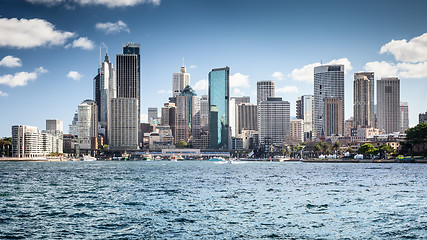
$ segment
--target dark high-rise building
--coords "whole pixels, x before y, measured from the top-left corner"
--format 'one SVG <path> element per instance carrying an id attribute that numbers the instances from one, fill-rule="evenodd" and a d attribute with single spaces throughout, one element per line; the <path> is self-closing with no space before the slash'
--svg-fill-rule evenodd
<path id="1" fill-rule="evenodd" d="M 128 43 L 123 45 L 123 54 L 119 54 L 116 56 L 117 74 L 116 80 L 117 82 L 117 98 L 134 98 L 138 100 L 138 119 L 137 121 L 139 126 L 140 120 L 140 107 L 141 103 L 140 88 L 140 44 Z"/>
<path id="2" fill-rule="evenodd" d="M 214 69 L 210 72 L 208 77 L 209 79 L 209 101 L 209 138 L 210 148 L 215 149 L 228 149 L 229 133 L 229 66 L 224 68 Z"/>

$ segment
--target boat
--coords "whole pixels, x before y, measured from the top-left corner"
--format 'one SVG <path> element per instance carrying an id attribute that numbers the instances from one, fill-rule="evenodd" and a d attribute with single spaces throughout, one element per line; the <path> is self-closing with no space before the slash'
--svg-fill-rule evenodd
<path id="1" fill-rule="evenodd" d="M 217 161 L 215 162 L 221 161 L 221 162 L 225 161 L 225 159 L 221 157 L 213 157 L 215 158 L 210 158 L 209 161 Z"/>
<path id="2" fill-rule="evenodd" d="M 184 160 L 184 159 L 181 155 L 175 156 L 177 155 L 172 155 L 170 159 L 171 161 L 175 161 Z"/>
<path id="3" fill-rule="evenodd" d="M 121 157 L 121 160 L 129 160 L 129 154 L 128 154 L 125 152 L 124 152 Z"/>
<path id="4" fill-rule="evenodd" d="M 96 161 L 97 159 L 96 158 L 89 155 L 83 155 L 82 160 L 85 161 Z"/>
<path id="5" fill-rule="evenodd" d="M 147 152 L 148 153 L 143 154 L 142 156 L 142 160 L 150 161 L 153 160 L 152 155 Z"/>

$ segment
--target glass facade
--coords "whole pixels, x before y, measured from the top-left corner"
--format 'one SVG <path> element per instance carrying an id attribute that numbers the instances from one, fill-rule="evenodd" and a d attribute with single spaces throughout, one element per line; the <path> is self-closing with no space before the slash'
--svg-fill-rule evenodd
<path id="1" fill-rule="evenodd" d="M 209 73 L 209 133 L 210 135 L 209 140 L 209 144 L 211 149 L 228 149 L 229 131 L 229 66 L 224 68 L 214 69 Z"/>

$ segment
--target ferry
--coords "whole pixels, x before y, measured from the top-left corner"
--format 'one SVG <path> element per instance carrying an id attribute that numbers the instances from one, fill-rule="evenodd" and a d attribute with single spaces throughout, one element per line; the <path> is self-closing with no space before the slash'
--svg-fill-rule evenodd
<path id="1" fill-rule="evenodd" d="M 124 161 L 129 160 L 129 154 L 127 154 L 126 152 L 122 154 L 121 159 L 122 160 L 126 160 Z"/>
<path id="2" fill-rule="evenodd" d="M 83 155 L 82 160 L 83 161 L 96 161 L 97 159 L 96 158 L 89 155 Z"/>
<path id="3" fill-rule="evenodd" d="M 147 152 L 148 153 L 143 154 L 142 156 L 142 160 L 150 161 L 153 160 L 152 155 Z"/>

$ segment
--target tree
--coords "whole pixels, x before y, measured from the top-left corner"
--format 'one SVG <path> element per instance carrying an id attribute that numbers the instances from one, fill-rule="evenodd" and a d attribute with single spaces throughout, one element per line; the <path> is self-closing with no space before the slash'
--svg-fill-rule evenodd
<path id="1" fill-rule="evenodd" d="M 348 147 L 347 150 L 349 153 L 353 153 L 354 151 L 354 149 L 350 147 Z"/>
<path id="2" fill-rule="evenodd" d="M 388 145 L 382 145 L 377 148 L 380 150 L 384 150 L 387 154 L 391 154 L 394 153 L 394 148 Z"/>
<path id="3" fill-rule="evenodd" d="M 319 153 L 323 154 L 327 154 L 329 152 L 330 154 L 330 148 L 329 144 L 323 141 L 320 141 L 316 143 L 314 147 L 314 150 Z"/>
<path id="4" fill-rule="evenodd" d="M 339 142 L 335 142 L 332 147 L 332 148 L 334 151 L 338 151 L 339 150 L 341 146 Z"/>
<path id="5" fill-rule="evenodd" d="M 367 143 L 363 144 L 359 149 L 358 152 L 359 154 L 363 154 L 365 158 L 366 157 L 369 155 L 378 153 L 378 149 L 374 147 L 373 146 L 373 145 L 369 143 Z"/>
<path id="6" fill-rule="evenodd" d="M 178 144 L 177 142 L 175 146 L 177 147 L 175 148 L 186 148 L 187 147 L 187 143 L 184 141 L 183 140 L 179 141 Z"/>
<path id="7" fill-rule="evenodd" d="M 427 123 L 421 123 L 416 126 L 412 128 L 407 129 L 406 132 L 406 137 L 407 143 L 402 146 L 408 150 L 406 151 L 409 151 L 411 155 L 417 154 L 422 154 L 427 155 Z"/>

